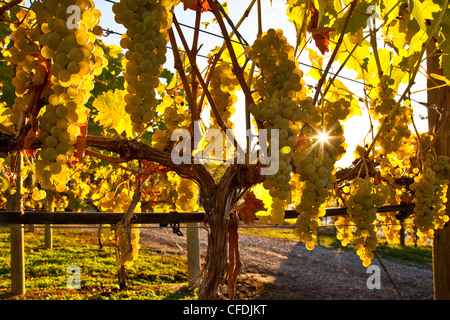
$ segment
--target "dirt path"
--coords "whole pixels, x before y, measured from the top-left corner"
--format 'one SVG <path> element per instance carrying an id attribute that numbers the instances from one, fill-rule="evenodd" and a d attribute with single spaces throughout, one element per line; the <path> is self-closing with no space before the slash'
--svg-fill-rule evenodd
<path id="1" fill-rule="evenodd" d="M 383 270 L 379 269 L 381 274 L 380 289 L 371 289 L 367 288 L 367 282 L 372 273 L 366 273 L 367 269 L 362 266 L 358 256 L 354 253 L 335 250 L 317 246 L 311 251 L 306 250 L 304 244 L 289 240 L 272 239 L 245 235 L 239 237 L 241 257 L 244 267 L 238 279 L 236 299 L 269 299 L 328 300 L 366 300 L 370 299 L 379 300 L 399 300 L 399 296 Z M 420 267 L 383 261 L 404 299 L 427 300 L 433 299 L 433 277 L 431 268 Z M 141 229 L 141 242 L 142 246 L 163 254 L 186 254 L 186 235 L 178 236 L 169 229 Z M 200 229 L 202 258 L 206 249 L 206 230 Z M 381 266 L 375 258 L 373 265 Z M 181 229 L 185 235 L 187 229 Z"/>

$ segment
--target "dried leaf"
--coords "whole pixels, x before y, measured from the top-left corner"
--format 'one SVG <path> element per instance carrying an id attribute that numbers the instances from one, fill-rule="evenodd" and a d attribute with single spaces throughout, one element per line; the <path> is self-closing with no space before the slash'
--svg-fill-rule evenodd
<path id="1" fill-rule="evenodd" d="M 236 210 L 244 223 L 245 224 L 249 224 L 254 222 L 256 218 L 256 212 L 268 210 L 264 207 L 264 202 L 256 197 L 252 191 L 248 191 L 244 196 L 244 202 L 236 206 Z"/>
<path id="2" fill-rule="evenodd" d="M 311 19 L 309 24 L 307 28 L 307 31 L 311 33 L 317 47 L 321 52 L 323 54 L 324 54 L 329 51 L 329 33 L 327 29 L 323 30 L 322 29 L 324 28 L 318 28 L 319 12 L 314 6 L 311 9 Z"/>
<path id="3" fill-rule="evenodd" d="M 225 278 L 228 282 L 229 300 L 233 299 L 237 277 L 241 269 L 242 265 L 240 258 L 239 248 L 238 233 L 238 228 L 239 220 L 236 214 L 232 214 L 229 221 L 228 228 L 228 237 L 229 245 L 228 249 L 229 253 L 229 259 Z"/>
<path id="4" fill-rule="evenodd" d="M 34 115 L 30 114 L 29 115 L 29 123 L 31 123 L 31 127 L 24 138 L 24 149 L 31 149 L 31 145 L 33 144 L 36 139 L 36 133 L 38 129 L 38 121 Z"/>
<path id="5" fill-rule="evenodd" d="M 184 6 L 184 10 L 190 9 L 195 11 L 199 11 L 203 12 L 210 11 L 211 9 L 207 1 L 208 0 L 180 0 L 183 2 Z"/>

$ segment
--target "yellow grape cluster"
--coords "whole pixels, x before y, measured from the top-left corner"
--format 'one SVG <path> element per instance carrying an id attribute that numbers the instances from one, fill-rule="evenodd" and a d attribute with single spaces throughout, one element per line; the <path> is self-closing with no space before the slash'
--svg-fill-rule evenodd
<path id="1" fill-rule="evenodd" d="M 294 160 L 296 171 L 303 183 L 302 193 L 300 202 L 294 209 L 299 213 L 296 223 L 297 226 L 294 232 L 302 242 L 306 242 L 306 247 L 311 250 L 314 248 L 314 241 L 317 237 L 317 229 L 321 223 L 320 218 L 324 216 L 326 212 L 322 205 L 328 198 L 330 189 L 332 188 L 335 178 L 333 174 L 334 166 L 334 160 L 326 153 L 321 152 L 320 148 L 315 147 L 307 152 L 296 153 Z"/>
<path id="2" fill-rule="evenodd" d="M 391 184 L 395 179 L 401 177 L 402 170 L 410 164 L 409 159 L 413 152 L 413 145 L 412 134 L 409 127 L 412 121 L 412 117 L 413 109 L 409 107 L 409 104 L 405 102 L 405 104 L 400 106 L 386 125 L 376 142 L 376 149 L 374 153 L 376 160 L 380 163 L 381 173 L 384 179 L 388 179 Z M 369 112 L 373 117 L 374 120 L 379 120 L 380 124 L 378 128 L 379 129 L 396 104 L 395 96 L 397 92 L 393 87 L 396 81 L 385 74 L 380 80 L 376 90 L 376 97 L 370 100 L 370 105 Z"/>
<path id="3" fill-rule="evenodd" d="M 120 227 L 115 230 L 116 242 L 118 250 L 117 259 L 119 265 L 124 265 L 131 266 L 137 258 L 138 252 L 140 247 L 139 243 L 140 225 L 132 225 L 130 239 L 125 228 Z M 122 213 L 127 212 L 130 203 L 133 196 L 133 192 L 129 192 L 126 188 L 122 188 L 122 190 L 118 192 L 107 192 L 100 200 L 100 209 L 104 212 L 117 212 Z M 140 202 L 136 205 L 135 212 L 140 212 L 141 208 Z M 130 249 L 130 242 L 132 248 Z"/>
<path id="4" fill-rule="evenodd" d="M 34 12 L 23 9 L 16 14 L 17 21 L 22 21 L 21 25 L 13 24 L 10 25 L 12 31 L 11 38 L 14 42 L 14 46 L 9 49 L 9 53 L 11 54 L 10 61 L 15 67 L 15 75 L 11 81 L 15 89 L 16 98 L 12 107 L 12 112 L 10 116 L 10 121 L 16 124 L 19 122 L 21 115 L 27 111 L 31 102 L 32 96 L 29 89 L 34 85 L 41 85 L 45 80 L 45 67 L 39 63 L 37 56 L 39 54 L 40 48 L 37 42 L 40 36 L 39 28 L 33 27 L 35 16 Z"/>
<path id="5" fill-rule="evenodd" d="M 121 47 L 127 50 L 123 64 L 125 71 L 126 88 L 128 93 L 125 97 L 126 105 L 125 110 L 130 116 L 135 132 L 140 133 L 145 129 L 145 125 L 154 119 L 157 102 L 156 95 L 156 89 L 159 85 L 159 77 L 166 59 L 168 36 L 167 30 L 171 27 L 172 14 L 170 10 L 173 0 L 122 0 L 113 5 L 113 10 L 116 22 L 123 25 L 127 30 L 120 42 Z"/>
<path id="6" fill-rule="evenodd" d="M 351 243 L 354 238 L 354 228 L 355 226 L 351 219 L 348 215 L 344 216 L 339 216 L 337 220 L 334 222 L 337 232 L 336 238 L 339 240 L 344 247 Z"/>
<path id="7" fill-rule="evenodd" d="M 446 213 L 446 209 L 448 182 L 448 173 L 450 169 L 449 157 L 441 155 L 434 159 L 432 155 L 427 155 L 426 164 L 425 162 L 423 172 L 419 173 L 418 176 L 414 178 L 414 182 L 410 185 L 410 189 L 414 194 L 415 212 L 414 223 L 418 229 L 418 236 L 426 238 L 430 240 L 434 238 L 434 229 L 442 229 L 449 219 L 449 217 Z"/>
<path id="8" fill-rule="evenodd" d="M 100 209 L 104 212 L 126 212 L 132 197 L 132 195 L 128 192 L 126 188 L 123 188 L 119 193 L 112 192 L 108 192 L 101 198 L 100 203 Z"/>
<path id="9" fill-rule="evenodd" d="M 291 129 L 297 121 L 305 121 L 309 114 L 313 109 L 311 99 L 306 99 L 302 79 L 303 73 L 298 69 L 298 65 L 293 56 L 294 48 L 288 44 L 281 30 L 270 29 L 260 37 L 256 39 L 252 47 L 246 47 L 245 52 L 250 59 L 254 60 L 260 70 L 260 76 L 254 84 L 258 99 L 254 103 L 249 105 L 249 110 L 258 121 L 262 123 L 269 133 L 268 138 L 273 128 L 279 130 L 279 154 L 278 158 L 279 168 L 277 173 L 273 175 L 267 175 L 263 185 L 266 189 L 270 190 L 270 195 L 281 200 L 286 200 L 291 189 L 290 182 L 292 170 L 291 162 L 293 155 L 293 147 L 298 142 Z"/>
<path id="10" fill-rule="evenodd" d="M 384 237 L 389 243 L 396 244 L 400 244 L 400 231 L 402 228 L 400 221 L 396 217 L 397 212 L 379 212 L 377 216 L 379 221 L 381 225 L 381 230 Z"/>
<path id="11" fill-rule="evenodd" d="M 162 115 L 164 122 L 168 128 L 167 130 L 156 129 L 152 136 L 152 140 L 154 143 L 153 148 L 160 150 L 164 150 L 169 144 L 171 140 L 171 136 L 173 131 L 178 128 L 183 129 L 187 129 L 190 122 L 190 118 L 186 116 L 184 107 L 185 102 L 183 96 L 179 95 L 173 97 L 168 94 L 163 97 L 162 101 L 157 108 L 164 110 Z"/>
<path id="12" fill-rule="evenodd" d="M 371 181 L 357 177 L 350 186 L 349 195 L 345 202 L 349 219 L 356 227 L 354 234 L 354 243 L 357 247 L 357 253 L 365 267 L 369 266 L 374 256 L 373 252 L 376 248 L 377 244 L 377 229 L 375 224 L 377 217 L 377 208 L 382 207 L 385 203 L 389 192 L 388 187 L 382 184 L 373 185 Z"/>
<path id="13" fill-rule="evenodd" d="M 225 124 L 228 129 L 234 129 L 234 124 L 230 119 L 235 112 L 234 104 L 237 102 L 237 97 L 234 92 L 239 89 L 239 82 L 237 78 L 234 74 L 229 64 L 224 62 L 219 62 L 215 67 L 213 71 L 210 83 L 210 92 L 212 97 L 219 112 L 220 113 Z M 215 116 L 211 110 L 211 119 L 213 123 L 212 127 L 219 128 Z"/>
<path id="14" fill-rule="evenodd" d="M 287 201 L 285 200 L 281 200 L 277 198 L 273 198 L 272 200 L 270 211 L 270 220 L 271 224 L 277 225 L 281 225 L 284 223 L 285 211 L 287 203 Z"/>
<path id="15" fill-rule="evenodd" d="M 177 186 L 177 190 L 178 196 L 175 202 L 177 210 L 185 212 L 194 212 L 198 210 L 197 199 L 197 193 L 198 195 L 197 187 L 194 181 L 187 179 L 182 178 L 179 182 Z"/>
<path id="16" fill-rule="evenodd" d="M 310 144 L 294 153 L 294 164 L 301 181 L 304 183 L 302 189 L 301 202 L 294 208 L 298 213 L 296 233 L 302 242 L 306 242 L 307 249 L 313 249 L 317 233 L 317 229 L 321 222 L 320 218 L 325 215 L 325 210 L 323 206 L 328 197 L 336 179 L 334 175 L 334 165 L 341 157 L 345 152 L 345 139 L 343 135 L 343 128 L 340 122 L 348 117 L 350 113 L 349 109 L 350 105 L 346 100 L 341 99 L 335 102 L 326 102 L 322 109 L 317 108 L 313 120 L 316 124 L 321 126 L 321 129 L 314 128 L 314 129 L 309 128 L 309 133 L 313 135 L 309 141 Z"/>
<path id="17" fill-rule="evenodd" d="M 140 236 L 140 232 L 139 225 L 131 225 L 131 232 L 130 236 L 124 228 L 117 228 L 115 233 L 116 237 L 116 241 L 118 250 L 117 257 L 117 262 L 119 265 L 132 266 L 134 262 L 137 258 L 140 247 L 139 240 Z M 129 249 L 131 244 L 131 250 Z"/>
<path id="18" fill-rule="evenodd" d="M 81 133 L 79 127 L 87 122 L 87 110 L 84 106 L 90 96 L 90 92 L 94 86 L 94 77 L 100 74 L 107 61 L 103 54 L 102 48 L 95 45 L 96 38 L 102 34 L 102 29 L 98 25 L 101 13 L 94 7 L 94 3 L 90 0 L 67 0 L 61 1 L 45 0 L 41 2 L 34 1 L 31 8 L 36 14 L 38 24 L 41 34 L 39 38 L 41 56 L 52 63 L 49 68 L 50 76 L 50 87 L 44 95 L 48 103 L 42 116 L 40 139 L 42 143 L 40 157 L 36 165 L 37 170 L 36 175 L 43 189 L 55 189 L 59 191 L 64 191 L 68 180 L 67 161 L 74 153 L 77 138 Z M 70 24 L 70 7 L 75 4 L 80 10 L 80 19 L 77 24 Z"/>

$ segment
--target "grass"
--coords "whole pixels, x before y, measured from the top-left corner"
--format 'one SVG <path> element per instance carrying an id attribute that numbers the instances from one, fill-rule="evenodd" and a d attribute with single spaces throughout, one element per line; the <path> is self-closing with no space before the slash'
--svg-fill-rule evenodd
<path id="1" fill-rule="evenodd" d="M 20 297 L 12 297 L 8 294 L 11 286 L 10 277 L 10 242 L 8 229 L 0 229 L 0 299 L 36 299 L 59 300 L 190 300 L 197 298 L 196 291 L 187 290 L 187 259 L 174 255 L 161 255 L 146 249 L 144 245 L 140 249 L 138 259 L 132 267 L 127 267 L 128 277 L 128 290 L 119 290 L 115 249 L 111 244 L 106 243 L 102 249 L 99 248 L 96 232 L 88 232 L 77 229 L 65 229 L 57 228 L 53 230 L 54 236 L 54 250 L 48 250 L 44 248 L 44 235 L 42 229 L 37 229 L 37 232 L 25 232 L 26 285 L 27 295 Z M 382 259 L 408 264 L 431 267 L 432 263 L 432 251 L 430 246 L 420 246 L 414 247 L 411 243 L 405 246 L 395 245 L 390 245 L 380 242 L 377 251 Z M 255 236 L 278 238 L 297 241 L 292 228 L 265 227 L 263 228 L 240 228 L 239 233 Z M 329 230 L 320 228 L 318 245 L 337 250 L 355 252 L 355 247 L 351 245 L 344 247 Z M 71 264 L 80 267 L 81 289 L 68 289 L 67 282 L 70 275 L 66 271 Z"/>
<path id="2" fill-rule="evenodd" d="M 54 250 L 48 250 L 44 248 L 44 235 L 42 231 L 34 232 L 25 232 L 26 286 L 27 294 L 19 299 L 50 299 L 91 300 L 162 299 L 178 300 L 183 299 L 196 299 L 196 291 L 186 290 L 187 280 L 187 259 L 179 256 L 157 254 L 142 246 L 137 260 L 133 266 L 127 268 L 128 277 L 127 284 L 128 290 L 119 290 L 117 275 L 118 267 L 116 263 L 115 248 L 111 245 L 106 245 L 100 250 L 96 232 L 85 232 L 75 229 L 53 229 Z M 9 229 L 0 229 L 0 298 L 18 299 L 8 294 L 11 283 L 10 278 L 10 270 Z M 68 289 L 67 282 L 70 276 L 67 272 L 70 265 L 77 265 L 80 269 L 81 289 Z"/>
<path id="3" fill-rule="evenodd" d="M 377 248 L 377 254 L 384 260 L 406 264 L 411 264 L 426 267 L 432 267 L 432 247 L 428 245 L 415 245 L 407 242 L 405 246 L 403 246 L 396 244 L 388 244 L 383 241 L 379 241 Z M 242 234 L 264 237 L 278 238 L 298 241 L 298 237 L 295 236 L 292 228 L 262 227 L 264 228 L 240 228 L 239 231 Z M 341 250 L 349 252 L 356 252 L 356 248 L 354 245 L 342 246 L 340 241 L 329 230 L 323 231 L 326 229 L 319 229 L 317 245 L 337 250 Z"/>

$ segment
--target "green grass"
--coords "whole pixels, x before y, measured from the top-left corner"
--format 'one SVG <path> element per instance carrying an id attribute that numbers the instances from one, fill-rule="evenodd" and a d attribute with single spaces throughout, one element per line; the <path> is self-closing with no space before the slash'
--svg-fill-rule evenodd
<path id="1" fill-rule="evenodd" d="M 387 244 L 380 240 L 377 247 L 377 252 L 381 259 L 406 264 L 411 264 L 420 266 L 431 267 L 432 265 L 432 247 L 428 245 L 417 245 L 417 247 L 412 243 L 408 243 L 404 246 L 396 244 Z M 295 236 L 292 228 L 262 227 L 264 228 L 239 228 L 240 233 L 254 236 L 278 238 L 298 241 L 298 237 Z M 341 250 L 349 252 L 356 252 L 356 247 L 350 244 L 346 247 L 342 246 L 340 241 L 333 235 L 325 234 L 319 234 L 317 245 L 337 250 Z"/>
<path id="2" fill-rule="evenodd" d="M 100 299 L 131 299 L 135 300 L 144 299 L 196 299 L 196 291 L 186 290 L 187 280 L 187 258 L 171 255 L 159 255 L 142 246 L 139 252 L 139 257 L 133 266 L 127 268 L 128 277 L 127 284 L 128 290 L 118 290 L 117 269 L 115 248 L 108 243 L 100 250 L 97 239 L 97 233 L 71 229 L 54 229 L 54 250 L 48 250 L 44 249 L 44 235 L 42 231 L 35 233 L 25 232 L 26 286 L 27 294 L 19 299 L 63 299 L 78 300 L 87 299 L 91 300 Z M 8 293 L 10 289 L 10 256 L 9 229 L 0 229 L 0 299 L 10 298 L 15 299 L 19 297 L 9 297 Z M 69 275 L 66 269 L 71 265 L 77 265 L 80 269 L 81 289 L 67 289 L 67 282 Z"/>

